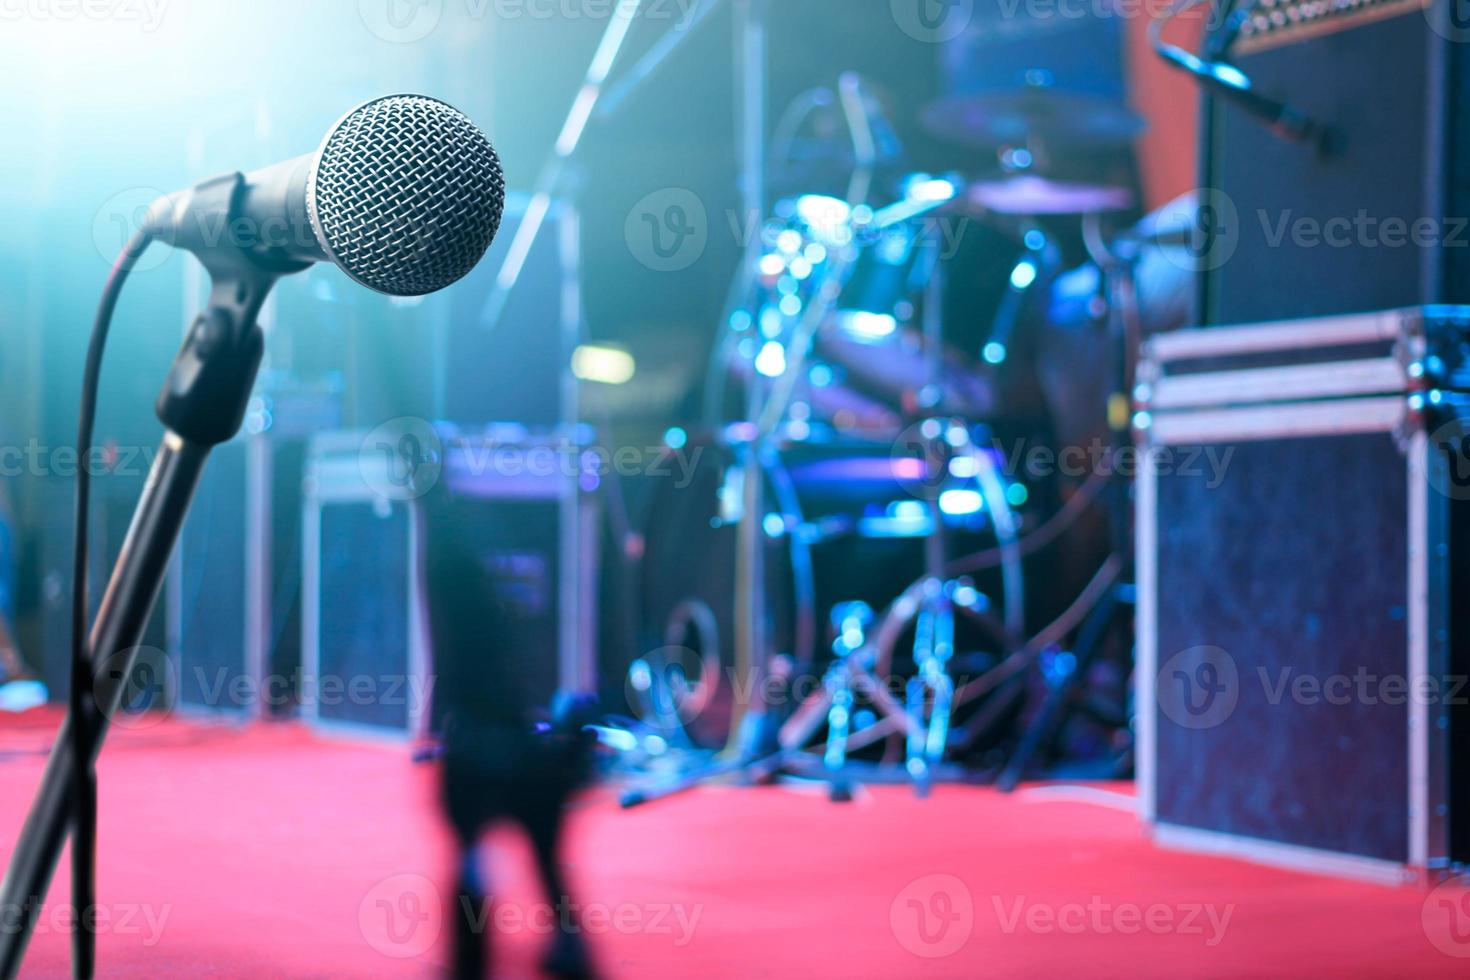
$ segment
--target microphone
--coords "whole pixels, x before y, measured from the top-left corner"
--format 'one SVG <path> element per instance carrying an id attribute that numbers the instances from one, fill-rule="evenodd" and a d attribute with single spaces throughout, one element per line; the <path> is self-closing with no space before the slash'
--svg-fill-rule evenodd
<path id="1" fill-rule="evenodd" d="M 289 274 L 317 261 L 332 261 L 357 282 L 389 295 L 417 296 L 443 289 L 468 273 L 486 252 L 501 222 L 506 187 L 498 155 L 484 134 L 462 113 L 442 101 L 419 95 L 395 95 L 373 99 L 351 110 L 331 127 L 317 151 L 242 175 L 230 174 L 160 198 L 150 209 L 143 228 L 160 241 L 189 250 L 203 259 L 225 250 L 243 252 L 262 268 Z"/>
<path id="2" fill-rule="evenodd" d="M 489 249 L 502 217 L 505 189 L 499 158 L 486 137 L 458 109 L 416 94 L 370 100 L 337 120 L 316 152 L 247 174 L 229 172 L 158 200 L 125 246 L 104 288 L 87 353 L 78 438 L 79 457 L 89 452 L 105 341 L 123 285 L 143 251 L 156 239 L 193 252 L 213 280 L 209 301 L 188 331 L 155 407 L 165 432 L 90 632 L 86 636 L 87 472 L 77 473 L 71 708 L 56 739 L 40 786 L 0 884 L 0 909 L 16 910 L 20 917 L 0 930 L 0 978 L 16 973 L 66 837 L 74 829 L 73 904 L 81 910 L 92 905 L 95 844 L 95 777 L 92 767 L 123 689 L 209 452 L 238 433 L 263 353 L 264 336 L 255 318 L 276 278 L 330 260 L 362 285 L 390 295 L 417 296 L 444 288 L 467 274 Z M 78 975 L 92 976 L 94 945 L 90 930 L 78 929 L 74 957 Z"/>

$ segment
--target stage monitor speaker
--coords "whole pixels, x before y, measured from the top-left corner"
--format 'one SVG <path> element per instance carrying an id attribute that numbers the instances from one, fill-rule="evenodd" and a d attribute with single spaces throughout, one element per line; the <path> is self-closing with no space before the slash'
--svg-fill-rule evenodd
<path id="1" fill-rule="evenodd" d="M 1462 600 L 1470 554 L 1470 476 L 1465 419 L 1470 308 L 1429 307 L 1263 325 L 1179 331 L 1152 337 L 1140 368 L 1137 503 L 1138 624 L 1137 706 L 1139 794 L 1142 811 L 1160 839 L 1173 845 L 1385 881 L 1445 872 L 1470 860 L 1470 784 L 1462 754 L 1470 739 L 1466 678 L 1470 676 L 1470 608 Z"/>
<path id="2" fill-rule="evenodd" d="M 426 529 L 422 508 L 382 470 L 396 463 L 377 452 L 379 445 L 399 445 L 362 431 L 321 434 L 312 443 L 308 464 L 304 513 L 303 716 L 315 724 L 418 735 L 433 728 L 435 669 L 429 632 L 424 559 L 441 528 Z M 508 611 L 503 653 L 515 659 L 526 703 L 547 707 L 556 691 L 594 691 L 597 516 L 595 499 L 579 470 L 581 454 L 577 444 L 560 440 L 530 441 L 517 426 L 461 437 L 445 424 L 419 433 L 420 443 L 433 442 L 452 501 L 448 515 L 457 536 L 483 564 L 498 595 L 486 598 Z"/>
<path id="3" fill-rule="evenodd" d="M 1263 94 L 1286 102 L 1326 130 L 1323 146 L 1283 140 L 1232 102 L 1216 97 L 1204 98 L 1199 267 L 1203 270 L 1198 323 L 1244 323 L 1470 300 L 1470 181 L 1470 73 L 1467 69 L 1470 29 L 1454 22 L 1454 0 L 1332 0 L 1247 0 L 1246 19 L 1229 57 Z"/>
<path id="4" fill-rule="evenodd" d="M 300 536 L 301 492 L 307 444 L 311 434 L 340 426 L 342 381 L 335 375 L 309 385 L 280 372 L 266 372 L 257 388 L 242 434 L 218 448 L 201 479 L 190 514 L 182 530 L 166 588 L 169 655 L 178 689 L 175 708 L 250 716 L 289 714 L 299 693 L 301 561 Z"/>

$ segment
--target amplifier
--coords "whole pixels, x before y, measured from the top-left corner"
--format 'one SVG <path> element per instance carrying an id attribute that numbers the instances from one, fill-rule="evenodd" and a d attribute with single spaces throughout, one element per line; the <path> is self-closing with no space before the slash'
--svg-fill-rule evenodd
<path id="1" fill-rule="evenodd" d="M 1466 43 L 1470 30 L 1454 21 L 1456 0 L 1247 0 L 1229 60 L 1246 74 L 1257 91 L 1288 103 L 1327 132 L 1322 147 L 1283 140 L 1228 100 L 1206 95 L 1203 103 L 1199 324 L 1236 324 L 1470 300 L 1470 185 L 1462 178 L 1470 169 L 1470 85 Z"/>
<path id="2" fill-rule="evenodd" d="M 353 431 L 320 434 L 312 442 L 308 458 L 303 520 L 304 582 L 302 713 L 311 723 L 420 735 L 432 727 L 436 671 L 429 638 L 424 556 L 434 545 L 417 500 L 436 480 L 447 481 L 453 500 L 454 534 L 483 562 L 501 608 L 509 610 L 511 643 L 528 704 L 548 705 L 559 690 L 594 691 L 597 513 L 591 474 L 582 474 L 580 444 L 564 432 L 536 434 L 520 427 L 502 426 L 462 433 L 450 425 L 403 418 L 371 432 Z M 416 458 L 406 464 L 399 447 L 412 446 Z"/>
<path id="3" fill-rule="evenodd" d="M 1261 0 L 1250 6 L 1240 25 L 1239 38 L 1233 49 L 1235 54 L 1242 55 L 1354 28 L 1379 20 L 1428 9 L 1429 0 Z"/>
<path id="4" fill-rule="evenodd" d="M 301 491 L 307 444 L 311 434 L 340 426 L 343 381 L 336 375 L 308 383 L 280 371 L 263 373 L 240 435 L 215 449 L 204 472 L 182 531 L 166 585 L 167 631 L 172 680 L 177 684 L 176 709 L 254 716 L 291 713 L 299 693 L 301 560 L 300 539 Z"/>
<path id="5" fill-rule="evenodd" d="M 1150 339 L 1140 366 L 1135 430 L 1140 462 L 1137 486 L 1138 659 L 1136 672 L 1139 793 L 1143 812 L 1162 843 L 1390 882 L 1470 861 L 1470 776 L 1462 762 L 1470 737 L 1470 606 L 1452 600 L 1470 588 L 1470 438 L 1459 420 L 1466 388 L 1470 307 L 1431 307 L 1271 324 L 1189 330 Z"/>

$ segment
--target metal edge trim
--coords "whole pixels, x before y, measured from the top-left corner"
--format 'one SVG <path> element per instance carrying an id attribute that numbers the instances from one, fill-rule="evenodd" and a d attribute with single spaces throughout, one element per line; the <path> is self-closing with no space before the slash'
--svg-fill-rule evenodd
<path id="1" fill-rule="evenodd" d="M 1390 357 L 1362 360 L 1353 360 L 1159 377 L 1152 384 L 1147 406 L 1154 411 L 1233 404 L 1290 401 L 1320 398 L 1383 394 L 1404 391 L 1407 381 L 1403 368 L 1396 359 Z"/>
<path id="2" fill-rule="evenodd" d="M 250 717 L 262 718 L 270 713 L 263 699 L 269 682 L 270 663 L 269 638 L 272 632 L 270 623 L 272 510 L 271 487 L 273 458 L 271 442 L 263 435 L 246 436 L 245 529 L 245 573 L 243 674 L 251 678 L 256 695 L 246 712 Z"/>
<path id="3" fill-rule="evenodd" d="M 1157 473 L 1155 467 L 1144 467 L 1137 477 L 1135 489 L 1135 566 L 1137 593 L 1136 604 L 1136 656 L 1135 679 L 1136 770 L 1138 789 L 1138 811 L 1142 820 L 1151 823 L 1156 820 L 1157 753 L 1157 711 L 1156 692 L 1157 654 Z"/>
<path id="4" fill-rule="evenodd" d="M 1419 307 L 1338 316 L 1264 322 L 1239 326 L 1194 328 L 1158 334 L 1145 343 L 1145 359 L 1161 364 L 1171 361 L 1199 357 L 1270 352 L 1308 347 L 1327 347 L 1398 339 L 1402 321 L 1419 313 Z"/>
<path id="5" fill-rule="evenodd" d="M 435 675 L 432 659 L 432 640 L 429 628 L 426 546 L 422 507 L 415 501 L 407 503 L 409 567 L 407 577 L 408 624 L 406 670 L 408 704 L 405 719 L 407 735 L 411 738 L 422 738 L 428 735 L 431 715 L 432 679 Z"/>
<path id="6" fill-rule="evenodd" d="M 1190 412 L 1148 413 L 1148 441 L 1151 446 L 1226 441 L 1243 441 L 1388 431 L 1402 422 L 1407 412 L 1406 400 L 1400 396 L 1361 398 L 1353 401 L 1295 402 L 1266 406 L 1209 409 Z"/>
<path id="7" fill-rule="evenodd" d="M 1394 861 L 1347 854 L 1216 831 L 1159 823 L 1153 826 L 1153 843 L 1165 848 L 1237 859 L 1273 867 L 1397 886 L 1419 880 L 1416 870 Z"/>
<path id="8" fill-rule="evenodd" d="M 1408 543 L 1407 621 L 1408 671 L 1411 686 L 1420 678 L 1429 676 L 1428 625 L 1428 488 L 1425 464 L 1428 441 L 1427 434 L 1420 427 L 1410 438 L 1407 461 Z M 1408 769 L 1409 863 L 1416 868 L 1427 868 L 1429 857 L 1429 740 L 1431 736 L 1428 705 L 1424 697 L 1410 697 L 1408 712 Z"/>
<path id="9" fill-rule="evenodd" d="M 319 724 L 320 619 L 321 585 L 320 562 L 321 530 L 321 502 L 308 493 L 303 505 L 301 542 L 302 546 L 302 672 L 299 709 L 302 719 L 313 725 Z"/>

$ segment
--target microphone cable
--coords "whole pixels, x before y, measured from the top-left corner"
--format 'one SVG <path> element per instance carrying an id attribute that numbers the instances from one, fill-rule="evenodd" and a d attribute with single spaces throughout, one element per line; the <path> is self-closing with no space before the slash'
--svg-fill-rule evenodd
<path id="1" fill-rule="evenodd" d="M 87 913 L 95 904 L 97 789 L 92 757 L 92 736 L 98 725 L 94 690 L 93 659 L 88 650 L 88 544 L 90 485 L 89 456 L 91 452 L 102 361 L 113 314 L 129 274 L 153 240 L 152 232 L 139 230 L 127 241 L 111 269 L 97 309 L 85 359 L 77 435 L 77 478 L 75 502 L 71 623 L 70 750 L 73 760 L 71 880 L 72 904 L 76 918 L 72 944 L 73 976 L 89 980 L 95 974 L 95 929 L 87 926 Z"/>
<path id="2" fill-rule="evenodd" d="M 1152 19 L 1148 29 L 1149 41 L 1155 52 L 1165 63 L 1194 77 L 1199 84 L 1218 96 L 1229 100 L 1260 121 L 1282 139 L 1301 142 L 1319 141 L 1322 135 L 1319 126 L 1289 104 L 1265 95 L 1258 91 L 1245 73 L 1224 60 L 1208 59 L 1163 40 L 1163 29 L 1178 16 L 1200 5 L 1205 0 L 1178 0 L 1163 16 Z M 1239 15 L 1232 15 L 1224 31 L 1210 43 L 1210 53 L 1222 59 L 1239 29 Z"/>

